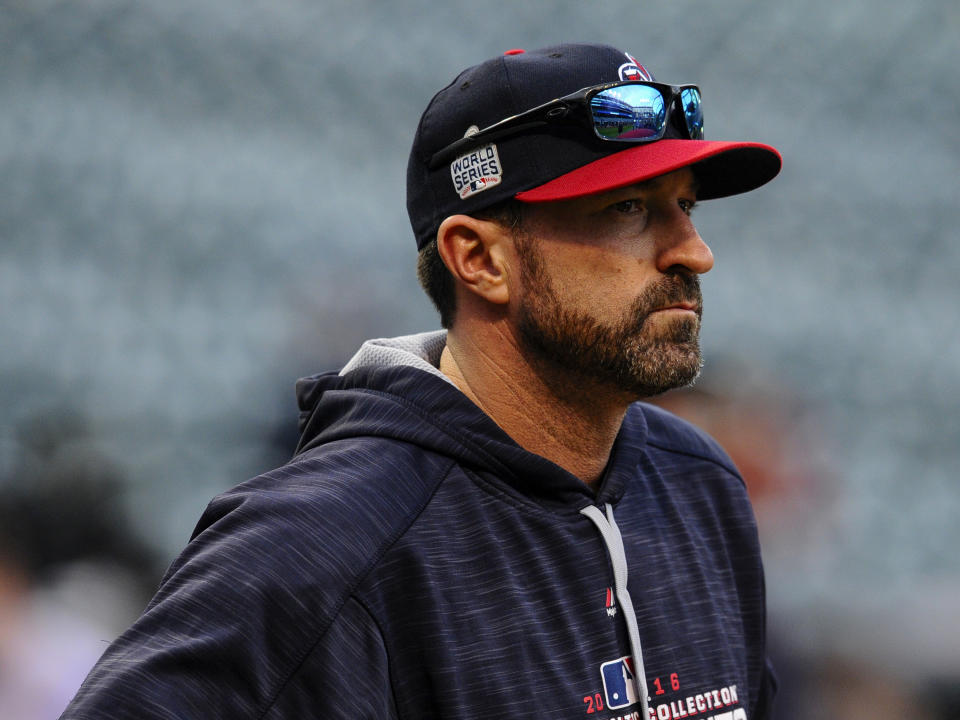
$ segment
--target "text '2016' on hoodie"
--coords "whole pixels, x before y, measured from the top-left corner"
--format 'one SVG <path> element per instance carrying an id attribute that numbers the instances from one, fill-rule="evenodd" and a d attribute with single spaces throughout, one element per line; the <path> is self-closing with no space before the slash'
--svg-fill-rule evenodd
<path id="1" fill-rule="evenodd" d="M 766 717 L 776 684 L 765 658 L 763 577 L 755 524 L 743 482 L 728 456 L 706 435 L 664 411 L 638 402 L 625 417 L 598 492 L 548 460 L 523 450 L 435 369 L 446 337 L 440 332 L 367 343 L 344 370 L 299 381 L 302 439 L 293 461 L 215 498 L 140 619 L 108 648 L 62 717 L 70 719 L 130 718 L 305 719 L 309 718 L 490 719 L 534 718 L 751 720 Z"/>

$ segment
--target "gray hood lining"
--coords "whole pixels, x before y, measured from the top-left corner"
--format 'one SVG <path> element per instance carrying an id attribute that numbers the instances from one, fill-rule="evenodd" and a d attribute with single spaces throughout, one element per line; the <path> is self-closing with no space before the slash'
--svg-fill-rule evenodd
<path id="1" fill-rule="evenodd" d="M 398 337 L 373 339 L 366 341 L 340 372 L 340 376 L 363 367 L 394 367 L 401 366 L 414 367 L 439 377 L 453 384 L 439 369 L 440 356 L 446 344 L 447 330 L 439 330 Z"/>

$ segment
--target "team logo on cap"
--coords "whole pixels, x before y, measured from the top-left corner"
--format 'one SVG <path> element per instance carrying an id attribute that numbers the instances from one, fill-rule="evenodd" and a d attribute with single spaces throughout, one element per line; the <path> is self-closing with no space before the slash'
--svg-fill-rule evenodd
<path id="1" fill-rule="evenodd" d="M 624 53 L 630 62 L 625 63 L 620 66 L 618 71 L 620 79 L 624 81 L 653 81 L 653 76 L 640 64 L 628 53 Z"/>
<path id="2" fill-rule="evenodd" d="M 454 188 L 461 199 L 466 199 L 475 194 L 491 188 L 499 184 L 502 178 L 502 169 L 496 145 L 492 143 L 471 151 L 458 157 L 451 163 L 450 167 Z"/>

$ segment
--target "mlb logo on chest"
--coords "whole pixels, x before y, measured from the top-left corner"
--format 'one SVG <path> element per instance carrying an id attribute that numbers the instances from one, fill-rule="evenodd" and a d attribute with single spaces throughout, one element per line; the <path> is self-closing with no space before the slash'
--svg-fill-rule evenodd
<path id="1" fill-rule="evenodd" d="M 477 193 L 495 186 L 501 182 L 502 174 L 502 168 L 498 154 L 496 144 L 491 144 L 478 148 L 456 158 L 450 165 L 451 174 L 455 190 L 461 199 L 465 199 Z"/>
<path id="2" fill-rule="evenodd" d="M 637 702 L 638 698 L 636 692 L 633 657 L 627 656 L 601 665 L 601 675 L 608 709 L 614 709 L 622 708 Z"/>

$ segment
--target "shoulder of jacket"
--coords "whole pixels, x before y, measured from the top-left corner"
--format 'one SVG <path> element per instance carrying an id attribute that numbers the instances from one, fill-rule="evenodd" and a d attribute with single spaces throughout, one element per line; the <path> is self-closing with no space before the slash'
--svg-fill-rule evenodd
<path id="1" fill-rule="evenodd" d="M 716 440 L 696 425 L 664 409 L 648 403 L 639 402 L 634 405 L 644 416 L 647 426 L 647 445 L 668 453 L 699 459 L 718 465 L 743 482 L 741 474 L 728 454 Z"/>
<path id="2" fill-rule="evenodd" d="M 278 524 L 290 532 L 331 534 L 330 540 L 339 545 L 350 544 L 350 529 L 358 525 L 369 526 L 373 532 L 388 535 L 420 512 L 452 464 L 451 459 L 430 452 L 412 444 L 379 437 L 358 437 L 329 443 L 296 457 L 287 464 L 235 487 L 214 499 L 208 509 L 209 520 L 214 520 L 225 513 L 248 512 L 268 525 Z M 202 520 L 195 535 L 205 530 Z"/>
<path id="3" fill-rule="evenodd" d="M 376 438 L 362 438 L 333 443 L 297 458 L 289 464 L 259 476 L 212 499 L 200 520 L 184 554 L 167 574 L 176 575 L 178 565 L 208 555 L 219 563 L 245 569 L 245 574 L 287 579 L 302 578 L 322 595 L 350 593 L 389 548 L 409 528 L 430 501 L 434 491 L 450 469 L 452 460 L 409 445 Z"/>

